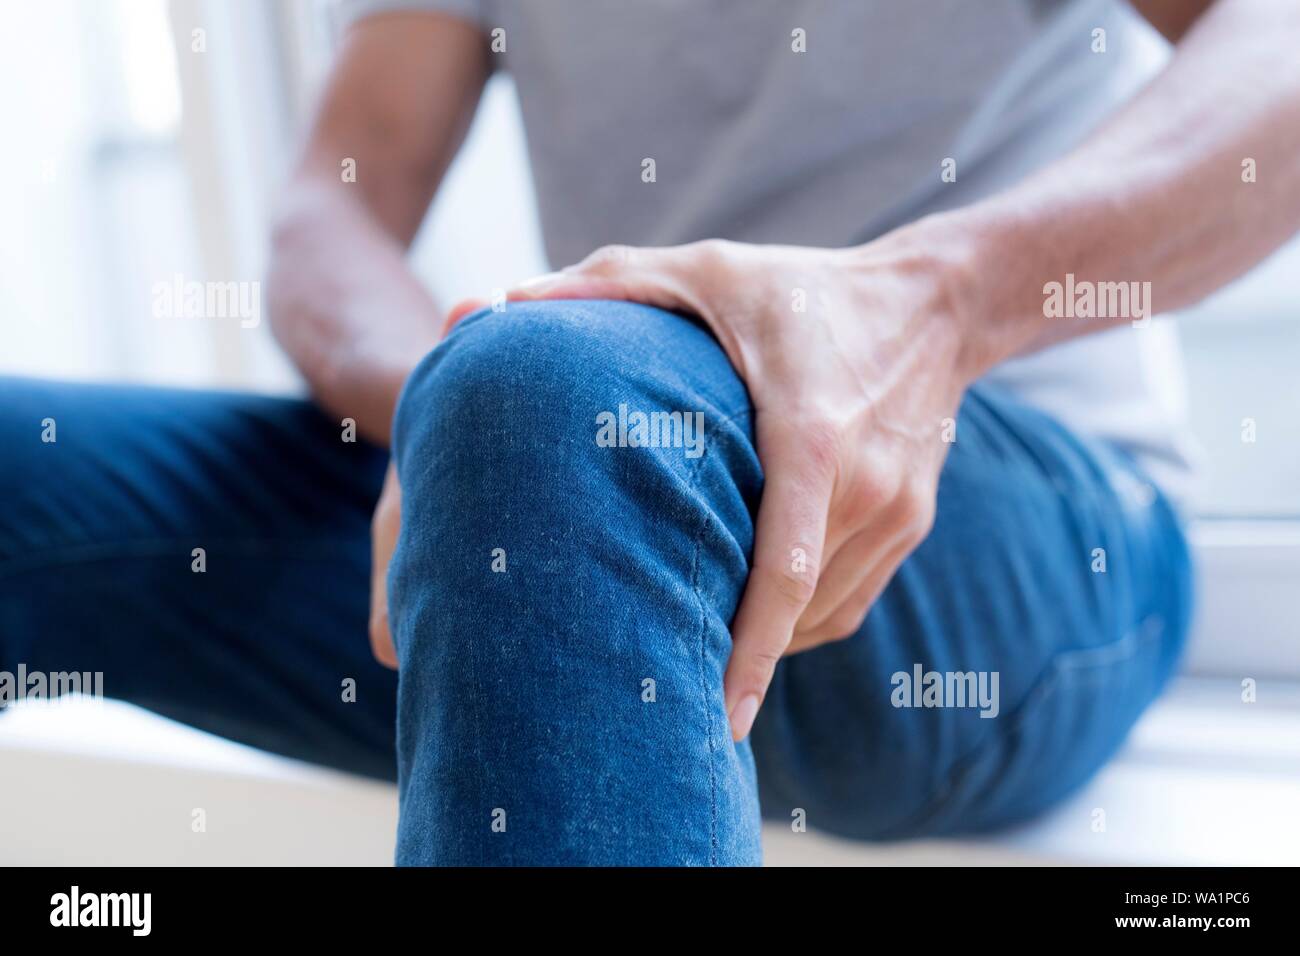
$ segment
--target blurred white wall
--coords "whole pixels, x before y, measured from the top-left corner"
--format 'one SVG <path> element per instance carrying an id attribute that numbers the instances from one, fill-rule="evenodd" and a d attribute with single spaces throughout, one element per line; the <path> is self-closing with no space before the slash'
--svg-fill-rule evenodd
<path id="1" fill-rule="evenodd" d="M 291 0 L 275 9 L 263 0 L 52 0 L 12 6 L 6 31 L 0 31 L 0 84 L 16 94 L 0 98 L 0 123 L 16 146 L 0 154 L 0 358 L 0 373 L 285 391 L 301 389 L 297 377 L 273 344 L 267 323 L 244 329 L 236 320 L 157 318 L 152 311 L 153 288 L 179 274 L 187 279 L 255 282 L 265 267 L 268 216 L 330 53 L 329 5 L 310 0 Z M 416 267 L 444 303 L 483 293 L 544 270 L 514 88 L 505 77 L 490 82 L 479 115 L 412 250 Z M 195 50 L 194 31 L 202 31 L 202 50 Z"/>

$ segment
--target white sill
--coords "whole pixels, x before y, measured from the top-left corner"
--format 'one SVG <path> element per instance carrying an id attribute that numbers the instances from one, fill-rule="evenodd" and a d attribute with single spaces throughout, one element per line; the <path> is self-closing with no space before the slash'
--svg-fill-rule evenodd
<path id="1" fill-rule="evenodd" d="M 117 702 L 74 698 L 41 705 L 21 704 L 0 716 L 0 839 L 0 865 L 390 865 L 396 821 L 395 787 L 274 756 L 212 736 Z M 206 831 L 193 832 L 194 810 L 204 810 Z"/>
<path id="2" fill-rule="evenodd" d="M 1234 520 L 1212 519 L 1195 522 L 1189 532 L 1200 584 L 1191 637 L 1183 663 L 1184 672 L 1196 675 L 1262 679 L 1264 675 L 1300 682 L 1300 641 L 1296 640 L 1295 582 L 1300 581 L 1300 520 Z"/>
<path id="3" fill-rule="evenodd" d="M 1240 687 L 1231 681 L 1183 678 L 1142 718 L 1122 753 L 1083 791 L 1041 820 L 991 838 L 867 846 L 772 827 L 764 834 L 769 865 L 1066 864 L 1093 865 L 1294 865 L 1300 862 L 1300 829 L 1294 818 L 1300 806 L 1300 685 L 1259 682 L 1257 704 L 1242 703 Z M 1093 832 L 1093 812 L 1105 810 L 1105 832 Z"/>
<path id="4" fill-rule="evenodd" d="M 0 849 L 0 864 L 386 865 L 391 860 L 397 808 L 394 788 L 272 756 L 174 724 L 125 705 L 78 700 L 47 706 L 18 706 L 0 717 Z M 1294 864 L 1300 861 L 1300 830 L 1293 819 L 1300 802 L 1300 687 L 1260 683 L 1258 704 L 1243 704 L 1234 682 L 1184 679 L 1142 719 L 1124 752 L 1082 793 L 1040 821 L 993 838 L 882 845 L 855 844 L 772 824 L 764 829 L 768 865 L 1055 864 Z M 206 810 L 207 833 L 194 833 L 190 825 L 194 808 Z M 1094 808 L 1106 810 L 1106 832 L 1092 832 Z"/>

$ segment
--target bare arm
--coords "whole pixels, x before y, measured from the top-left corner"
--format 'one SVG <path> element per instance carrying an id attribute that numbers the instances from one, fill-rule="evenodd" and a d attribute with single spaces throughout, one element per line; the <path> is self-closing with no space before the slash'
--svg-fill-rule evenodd
<path id="1" fill-rule="evenodd" d="M 354 418 L 365 437 L 386 446 L 396 397 L 413 364 L 436 342 L 440 321 L 436 304 L 406 265 L 405 252 L 446 169 L 464 137 L 488 73 L 485 44 L 477 30 L 462 21 L 434 14 L 398 14 L 365 19 L 348 31 L 298 163 L 283 196 L 274 232 L 268 287 L 272 330 L 308 380 L 317 400 L 337 415 Z M 344 182 L 343 162 L 355 160 L 355 182 Z"/>
<path id="2" fill-rule="evenodd" d="M 1004 194 L 928 223 L 975 248 L 969 288 L 978 325 L 971 333 L 987 348 L 980 364 L 1128 321 L 1124 318 L 1044 319 L 1044 285 L 1074 274 L 1079 282 L 1149 281 L 1155 311 L 1172 310 L 1192 304 L 1249 269 L 1300 229 L 1300 22 L 1300 5 L 1286 0 L 1218 0 L 1183 34 L 1168 68 L 1076 151 Z M 1187 19 L 1188 3 L 1175 11 L 1166 0 L 1147 0 L 1146 6 L 1167 7 Z M 1253 161 L 1255 182 L 1244 181 L 1243 162 Z M 1152 20 L 1179 36 L 1176 23 Z"/>

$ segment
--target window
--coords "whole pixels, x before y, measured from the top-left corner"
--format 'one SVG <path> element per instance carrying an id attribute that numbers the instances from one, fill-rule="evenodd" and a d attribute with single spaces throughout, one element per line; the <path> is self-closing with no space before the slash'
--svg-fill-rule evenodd
<path id="1" fill-rule="evenodd" d="M 0 291 L 6 340 L 0 359 L 7 369 L 46 374 L 141 377 L 164 367 L 179 379 L 194 375 L 203 363 L 203 343 L 149 327 L 146 293 L 155 276 L 177 269 L 193 270 L 195 256 L 185 174 L 178 151 L 180 92 L 163 0 L 108 0 L 102 3 L 19 4 L 6 11 L 10 21 L 0 35 L 0 82 L 9 93 L 0 102 L 0 123 L 17 134 L 0 157 L 0 208 L 7 210 L 0 240 L 4 282 Z"/>

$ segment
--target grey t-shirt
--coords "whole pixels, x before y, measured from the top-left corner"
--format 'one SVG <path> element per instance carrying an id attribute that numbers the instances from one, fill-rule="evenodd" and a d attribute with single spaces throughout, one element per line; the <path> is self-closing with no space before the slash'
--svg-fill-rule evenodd
<path id="1" fill-rule="evenodd" d="M 607 243 L 669 245 L 711 237 L 829 247 L 859 243 L 927 213 L 971 202 L 1014 181 L 1070 148 L 1159 68 L 1160 49 L 1129 8 L 1115 0 L 341 0 L 348 19 L 392 10 L 439 10 L 472 20 L 497 37 L 496 65 L 511 72 L 518 89 L 546 249 L 553 266 L 569 264 Z M 1083 432 L 1112 440 L 1137 455 L 1155 480 L 1177 499 L 1186 489 L 1188 462 L 1180 363 L 1172 327 L 1159 323 L 1140 330 L 1124 326 L 1000 366 L 989 376 Z M 956 182 L 945 181 L 940 172 L 946 159 L 955 161 Z M 1094 52 L 1096 28 L 1105 29 L 1106 52 Z"/>

